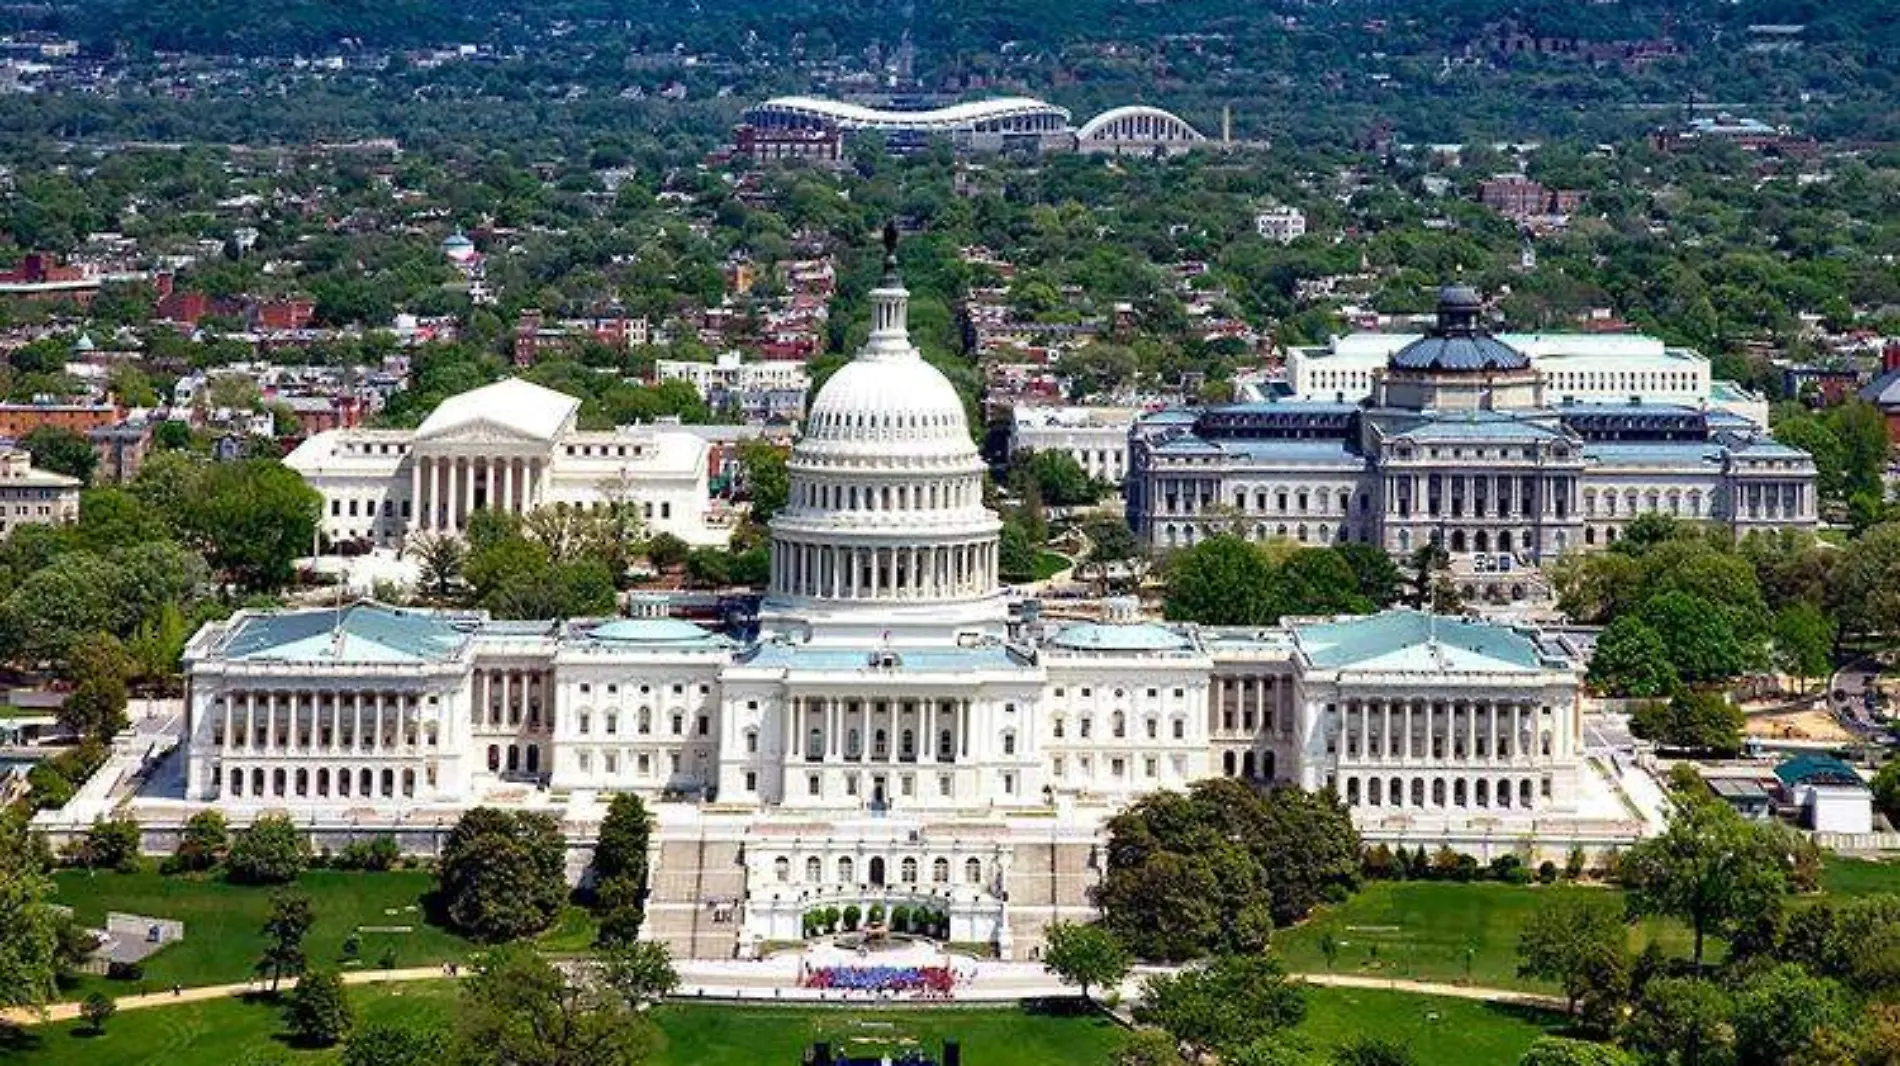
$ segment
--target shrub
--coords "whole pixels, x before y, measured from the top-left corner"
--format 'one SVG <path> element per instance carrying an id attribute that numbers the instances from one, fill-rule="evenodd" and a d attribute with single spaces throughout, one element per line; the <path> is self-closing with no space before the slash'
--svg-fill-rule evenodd
<path id="1" fill-rule="evenodd" d="M 231 881 L 248 884 L 281 884 L 294 881 L 309 864 L 311 849 L 308 840 L 286 815 L 265 815 L 257 818 L 250 827 L 238 834 L 226 861 Z"/>
<path id="2" fill-rule="evenodd" d="M 1553 883 L 1558 879 L 1559 873 L 1558 869 L 1553 861 L 1545 860 L 1538 866 L 1537 878 L 1540 883 L 1548 885 Z"/>
<path id="3" fill-rule="evenodd" d="M 352 1012 L 340 976 L 332 971 L 314 971 L 305 973 L 291 992 L 285 1004 L 285 1023 L 296 1042 L 307 1047 L 327 1047 L 335 1045 L 346 1035 L 353 1021 Z"/>
<path id="4" fill-rule="evenodd" d="M 200 871 L 213 867 L 223 858 L 229 847 L 229 834 L 227 821 L 222 813 L 215 809 L 206 809 L 193 815 L 185 825 L 178 848 L 170 860 L 171 868 L 182 871 Z"/>
<path id="5" fill-rule="evenodd" d="M 1384 880 L 1399 876 L 1403 865 L 1402 860 L 1395 857 L 1390 848 L 1382 842 L 1364 851 L 1362 858 L 1362 869 L 1365 877 L 1371 880 Z"/>
<path id="6" fill-rule="evenodd" d="M 96 819 L 88 833 L 80 853 L 84 865 L 96 869 L 109 869 L 124 873 L 134 872 L 139 868 L 142 831 L 138 822 L 129 816 L 119 816 L 111 819 Z"/>
<path id="7" fill-rule="evenodd" d="M 1564 872 L 1566 879 L 1576 881 L 1584 874 L 1586 866 L 1586 854 L 1580 845 L 1571 848 L 1566 860 Z"/>
<path id="8" fill-rule="evenodd" d="M 856 931 L 863 913 L 856 903 L 845 906 L 842 912 L 842 918 L 843 926 L 846 931 Z"/>
<path id="9" fill-rule="evenodd" d="M 379 834 L 369 839 L 351 841 L 335 857 L 331 864 L 336 869 L 382 872 L 395 868 L 401 857 L 400 848 L 392 834 Z"/>
<path id="10" fill-rule="evenodd" d="M 900 932 L 909 932 L 912 924 L 912 911 L 910 907 L 902 904 L 892 907 L 890 914 L 890 925 L 893 931 Z"/>
<path id="11" fill-rule="evenodd" d="M 144 971 L 141 963 L 137 962 L 110 961 L 107 966 L 106 977 L 110 980 L 136 982 L 144 979 Z"/>
<path id="12" fill-rule="evenodd" d="M 112 998 L 101 992 L 95 991 L 86 996 L 79 1011 L 93 1034 L 100 1034 L 104 1032 L 106 1022 L 116 1013 L 116 1005 Z"/>
<path id="13" fill-rule="evenodd" d="M 866 918 L 866 924 L 874 926 L 883 924 L 886 916 L 885 907 L 880 903 L 873 903 L 869 909 Z"/>

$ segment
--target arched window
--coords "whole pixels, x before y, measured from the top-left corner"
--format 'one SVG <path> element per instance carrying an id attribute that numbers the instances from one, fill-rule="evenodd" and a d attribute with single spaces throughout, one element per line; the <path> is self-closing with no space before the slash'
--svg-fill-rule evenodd
<path id="1" fill-rule="evenodd" d="M 916 884 L 918 880 L 918 865 L 915 857 L 905 857 L 900 864 L 900 880 L 903 884 L 910 885 Z"/>
<path id="2" fill-rule="evenodd" d="M 839 858 L 837 867 L 838 873 L 838 882 L 843 885 L 850 885 L 855 884 L 855 868 L 853 859 L 847 856 Z"/>
<path id="3" fill-rule="evenodd" d="M 784 856 L 779 856 L 774 859 L 773 866 L 774 878 L 779 883 L 790 883 L 790 860 Z"/>
<path id="4" fill-rule="evenodd" d="M 1126 735 L 1126 728 L 1125 715 L 1119 711 L 1115 711 L 1112 717 L 1112 733 L 1115 738 L 1124 738 Z"/>
<path id="5" fill-rule="evenodd" d="M 818 857 L 812 856 L 805 859 L 804 878 L 805 882 L 814 884 L 822 881 L 822 862 Z"/>
<path id="6" fill-rule="evenodd" d="M 967 860 L 964 866 L 964 879 L 966 884 L 979 885 L 982 881 L 982 865 L 979 859 L 972 857 Z"/>
<path id="7" fill-rule="evenodd" d="M 950 877 L 950 867 L 949 860 L 944 857 L 936 857 L 932 863 L 932 882 L 939 884 L 948 884 Z"/>

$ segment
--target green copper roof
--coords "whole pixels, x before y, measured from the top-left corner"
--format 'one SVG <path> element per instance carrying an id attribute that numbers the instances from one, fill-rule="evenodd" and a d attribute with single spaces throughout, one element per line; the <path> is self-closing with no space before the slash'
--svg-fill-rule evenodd
<path id="1" fill-rule="evenodd" d="M 230 660 L 326 663 L 421 663 L 445 661 L 456 657 L 469 638 L 468 634 L 434 613 L 408 611 L 372 603 L 358 603 L 339 609 L 315 609 L 256 615 L 243 619 L 227 638 L 221 652 Z"/>
<path id="2" fill-rule="evenodd" d="M 1049 640 L 1052 645 L 1073 650 L 1107 652 L 1150 652 L 1179 650 L 1190 647 L 1190 640 L 1165 626 L 1145 622 L 1124 624 L 1083 623 L 1063 628 Z"/>
<path id="3" fill-rule="evenodd" d="M 1290 625 L 1297 645 L 1316 667 L 1412 672 L 1537 670 L 1542 662 L 1532 639 L 1509 627 L 1453 617 L 1433 616 L 1410 610 L 1394 610 L 1375 615 L 1316 622 L 1296 622 Z"/>
<path id="4" fill-rule="evenodd" d="M 588 632 L 588 636 L 597 641 L 651 645 L 668 645 L 673 646 L 705 643 L 720 644 L 726 643 L 722 638 L 700 626 L 687 621 L 668 618 L 617 619 L 597 626 Z"/>

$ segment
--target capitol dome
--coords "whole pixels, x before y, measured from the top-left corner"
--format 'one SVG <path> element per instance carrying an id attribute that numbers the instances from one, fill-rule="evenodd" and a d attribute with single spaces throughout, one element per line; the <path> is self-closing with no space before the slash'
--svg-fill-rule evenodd
<path id="1" fill-rule="evenodd" d="M 924 360 L 907 335 L 907 294 L 895 269 L 895 230 L 887 228 L 885 274 L 871 294 L 873 320 L 869 337 L 858 353 L 820 388 L 787 466 L 788 502 L 772 520 L 772 571 L 766 614 L 781 621 L 857 634 L 874 632 L 880 640 L 900 639 L 907 620 L 918 628 L 961 633 L 966 622 L 986 631 L 1004 614 L 997 575 L 999 519 L 983 505 L 984 464 L 972 439 L 961 396 L 946 377 Z"/>

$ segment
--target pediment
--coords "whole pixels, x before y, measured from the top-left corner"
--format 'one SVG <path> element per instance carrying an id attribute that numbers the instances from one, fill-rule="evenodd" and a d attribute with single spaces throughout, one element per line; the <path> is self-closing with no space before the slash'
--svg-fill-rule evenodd
<path id="1" fill-rule="evenodd" d="M 418 432 L 415 439 L 420 442 L 451 444 L 529 444 L 546 447 L 549 441 L 486 418 L 478 418 L 467 421 Z"/>

